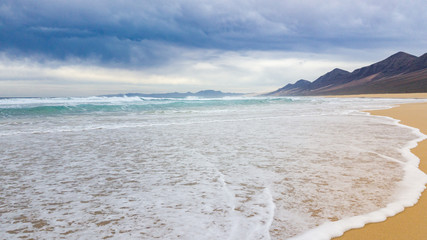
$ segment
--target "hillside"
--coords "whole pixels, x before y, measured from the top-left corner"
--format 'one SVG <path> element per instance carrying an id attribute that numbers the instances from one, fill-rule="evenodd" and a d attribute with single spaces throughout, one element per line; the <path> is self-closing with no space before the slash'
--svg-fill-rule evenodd
<path id="1" fill-rule="evenodd" d="M 190 92 L 182 93 L 178 92 L 166 93 L 156 93 L 152 94 L 136 93 L 116 94 L 108 95 L 101 95 L 104 97 L 125 97 L 123 96 L 132 97 L 136 96 L 139 97 L 162 98 L 183 98 L 190 97 L 211 98 L 233 97 L 245 95 L 242 93 L 225 93 L 220 91 L 210 90 L 204 90 L 194 93 Z"/>
<path id="2" fill-rule="evenodd" d="M 284 87 L 265 95 L 284 96 L 305 96 L 328 95 L 361 94 L 386 93 L 404 93 L 427 92 L 427 53 L 419 57 L 414 56 L 403 52 L 399 52 L 383 60 L 368 66 L 357 69 L 350 73 L 350 72 L 337 68 L 323 75 L 314 81 L 300 80 L 293 84 L 289 84 Z"/>

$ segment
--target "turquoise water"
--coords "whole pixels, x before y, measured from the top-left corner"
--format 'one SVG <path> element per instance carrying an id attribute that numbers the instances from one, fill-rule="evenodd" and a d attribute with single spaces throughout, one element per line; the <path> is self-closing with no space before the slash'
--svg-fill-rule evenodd
<path id="1" fill-rule="evenodd" d="M 191 98 L 187 99 L 150 99 L 137 97 L 121 98 L 94 97 L 85 99 L 75 98 L 48 98 L 42 99 L 38 98 L 10 99 L 0 99 L 0 116 L 4 118 L 22 116 L 34 116 L 38 117 L 58 115 L 89 114 L 95 113 L 96 114 L 120 112 L 121 113 L 144 113 L 167 111 L 176 110 L 174 111 L 185 110 L 196 110 L 206 108 L 215 108 L 231 106 L 234 107 L 248 105 L 271 104 L 289 103 L 296 100 L 288 98 L 254 98 L 204 99 Z"/>
<path id="2" fill-rule="evenodd" d="M 92 97 L 88 98 L 26 98 L 0 99 L 0 164 L 1 198 L 0 239 L 56 238 L 79 239 L 105 238 L 124 239 L 284 239 L 294 237 L 301 239 L 327 239 L 336 234 L 336 229 L 345 229 L 353 223 L 352 217 L 365 215 L 395 203 L 401 207 L 400 196 L 407 194 L 401 185 L 409 183 L 419 192 L 416 186 L 423 186 L 424 178 L 407 179 L 408 175 L 421 176 L 413 166 L 413 157 L 406 154 L 408 144 L 419 138 L 420 134 L 413 129 L 402 127 L 391 119 L 370 116 L 360 110 L 391 107 L 395 103 L 412 102 L 416 100 L 293 98 L 153 99 L 133 97 L 113 98 Z M 336 224 L 333 228 L 324 227 L 331 223 Z"/>

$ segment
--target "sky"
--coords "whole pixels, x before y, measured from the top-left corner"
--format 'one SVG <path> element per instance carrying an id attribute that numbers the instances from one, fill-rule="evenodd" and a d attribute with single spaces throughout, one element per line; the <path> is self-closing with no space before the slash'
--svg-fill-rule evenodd
<path id="1" fill-rule="evenodd" d="M 89 0 L 1 0 L 0 5 L 0 97 L 27 96 L 43 97 L 58 96 L 89 96 L 130 92 L 153 93 L 198 91 L 208 89 L 220 90 L 225 92 L 258 93 L 269 92 L 300 79 L 312 81 L 335 68 L 351 71 L 381 60 L 399 51 L 403 51 L 418 56 L 427 52 L 427 2 L 423 0 L 357 0 L 261 0 Z"/>

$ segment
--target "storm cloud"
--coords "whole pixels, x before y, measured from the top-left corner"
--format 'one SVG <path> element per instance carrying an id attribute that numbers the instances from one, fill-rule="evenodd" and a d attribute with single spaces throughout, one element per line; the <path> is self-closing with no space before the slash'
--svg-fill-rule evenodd
<path id="1" fill-rule="evenodd" d="M 391 46 L 402 41 L 409 41 L 415 44 L 425 44 L 427 37 L 424 24 L 427 20 L 427 9 L 425 1 L 345 1 L 340 0 L 316 1 L 204 1 L 197 0 L 177 1 L 87 1 L 41 0 L 35 1 L 7 0 L 0 3 L 1 44 L 0 50 L 19 55 L 40 55 L 57 59 L 75 58 L 96 59 L 105 62 L 131 63 L 144 65 L 157 62 L 157 58 L 166 58 L 168 54 L 161 50 L 169 45 L 190 48 L 233 50 L 260 50 L 327 51 L 331 48 L 372 48 L 380 46 Z"/>
<path id="2" fill-rule="evenodd" d="M 241 57 L 254 52 L 288 54 L 291 59 L 306 54 L 333 56 L 332 63 L 338 58 L 353 59 L 358 62 L 376 60 L 398 51 L 407 51 L 413 54 L 423 54 L 427 45 L 427 31 L 424 24 L 427 20 L 427 3 L 423 0 L 404 1 L 390 0 L 386 1 L 312 0 L 306 1 L 288 0 L 284 1 L 268 0 L 259 1 L 227 0 L 213 1 L 195 0 L 168 1 L 164 0 L 148 1 L 124 0 L 120 1 L 100 0 L 85 1 L 81 0 L 68 1 L 64 0 L 2 0 L 0 4 L 0 53 L 4 63 L 28 60 L 44 63 L 43 67 L 70 65 L 85 65 L 154 71 L 153 68 L 164 68 L 165 72 L 180 67 L 182 62 L 187 62 L 207 64 L 211 61 L 218 63 L 221 58 L 235 54 Z M 0 80 L 7 78 L 0 75 Z"/>

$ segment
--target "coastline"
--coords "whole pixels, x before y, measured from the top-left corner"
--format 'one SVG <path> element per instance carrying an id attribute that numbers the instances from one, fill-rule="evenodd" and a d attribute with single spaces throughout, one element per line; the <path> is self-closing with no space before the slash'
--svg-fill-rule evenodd
<path id="1" fill-rule="evenodd" d="M 322 97 L 331 98 L 393 98 L 412 99 L 427 99 L 427 93 L 391 93 L 389 94 L 366 94 L 346 95 L 332 95 L 324 96 Z M 386 116 L 388 115 L 384 115 L 382 116 Z"/>
<path id="2" fill-rule="evenodd" d="M 336 240 L 346 240 L 363 239 L 372 240 L 377 239 L 400 240 L 404 239 L 419 240 L 427 239 L 427 228 L 424 227 L 427 220 L 427 191 L 424 191 L 418 201 L 414 206 L 405 208 L 404 211 L 386 219 L 385 221 L 376 223 L 370 223 L 361 228 L 352 229 L 344 233 L 341 237 L 332 238 Z M 414 103 L 404 104 L 390 109 L 369 111 L 372 115 L 385 116 L 400 120 L 400 123 L 412 127 L 419 129 L 423 134 L 427 134 L 427 102 L 422 103 Z M 417 146 L 410 151 L 420 158 L 419 169 L 427 174 L 427 140 L 420 141 Z M 427 94 L 382 94 L 374 96 L 381 98 L 426 98 Z M 357 96 L 343 96 L 346 97 L 371 97 L 373 96 L 359 95 Z"/>

